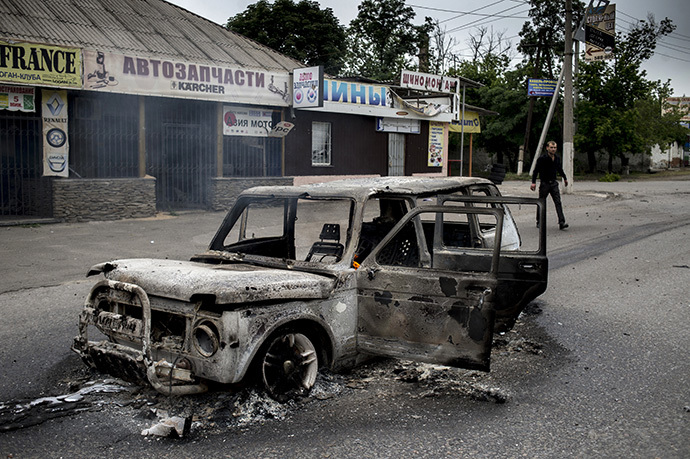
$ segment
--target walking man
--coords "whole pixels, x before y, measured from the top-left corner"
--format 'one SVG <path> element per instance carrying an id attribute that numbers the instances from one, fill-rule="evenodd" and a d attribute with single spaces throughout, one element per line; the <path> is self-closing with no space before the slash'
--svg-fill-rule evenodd
<path id="1" fill-rule="evenodd" d="M 564 230 L 569 226 L 565 221 L 565 217 L 563 212 L 557 177 L 559 173 L 563 178 L 566 187 L 568 183 L 567 178 L 563 170 L 561 158 L 556 155 L 557 145 L 555 141 L 548 141 L 546 149 L 547 154 L 540 156 L 537 161 L 532 177 L 532 182 L 530 188 L 533 192 L 536 187 L 537 175 L 540 179 L 539 194 L 539 198 L 545 198 L 550 194 L 553 200 L 558 218 L 559 229 Z M 537 227 L 539 227 L 539 213 L 537 213 Z"/>

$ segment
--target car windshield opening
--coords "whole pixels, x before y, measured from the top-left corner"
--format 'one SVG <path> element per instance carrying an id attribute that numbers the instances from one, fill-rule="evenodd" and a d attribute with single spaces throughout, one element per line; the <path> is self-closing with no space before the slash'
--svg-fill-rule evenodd
<path id="1" fill-rule="evenodd" d="M 234 222 L 224 240 L 224 250 L 234 252 L 289 260 L 333 264 L 341 260 L 351 239 L 351 225 L 354 201 L 347 199 L 323 199 L 288 197 L 269 197 L 265 198 L 254 198 L 246 203 Z"/>

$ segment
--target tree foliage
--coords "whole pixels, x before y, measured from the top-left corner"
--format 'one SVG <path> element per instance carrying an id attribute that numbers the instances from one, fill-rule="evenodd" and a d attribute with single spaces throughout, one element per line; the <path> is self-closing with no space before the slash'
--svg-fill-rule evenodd
<path id="1" fill-rule="evenodd" d="M 545 77 L 554 78 L 554 71 L 562 58 L 565 45 L 564 31 L 565 27 L 565 3 L 560 0 L 530 0 L 529 21 L 525 22 L 519 34 L 521 39 L 517 47 L 518 51 L 523 54 L 522 68 L 530 69 L 529 74 L 536 73 L 536 77 Z M 573 4 L 573 18 L 575 25 L 579 22 L 585 7 L 582 2 L 575 0 Z"/>
<path id="2" fill-rule="evenodd" d="M 230 18 L 226 25 L 227 29 L 241 34 L 310 66 L 323 65 L 326 74 L 337 75 L 342 68 L 345 52 L 345 29 L 334 15 L 331 8 L 321 9 L 317 1 L 302 0 L 296 3 L 291 0 L 277 0 L 272 4 L 265 0 L 260 0 L 254 4 L 249 5 L 245 11 Z"/>
<path id="3" fill-rule="evenodd" d="M 581 62 L 577 85 L 583 99 L 575 109 L 578 122 L 578 132 L 575 137 L 576 150 L 587 153 L 589 171 L 593 172 L 597 169 L 596 152 L 603 151 L 608 153 L 607 171 L 612 172 L 614 158 L 619 158 L 623 167 L 628 166 L 630 154 L 649 153 L 654 145 L 666 145 L 683 137 L 683 129 L 678 125 L 679 115 L 675 113 L 662 114 L 662 103 L 671 93 L 670 84 L 646 80 L 646 71 L 641 69 L 641 64 L 652 56 L 659 38 L 672 32 L 676 28 L 668 18 L 657 23 L 651 14 L 646 21 L 641 21 L 625 34 L 619 33 L 616 40 L 615 60 L 609 61 Z"/>
<path id="4" fill-rule="evenodd" d="M 445 75 L 447 71 L 451 66 L 450 64 L 455 60 L 453 49 L 457 43 L 455 38 L 448 36 L 444 27 L 443 29 L 437 19 L 431 23 L 431 29 L 428 57 L 429 62 L 428 71 L 433 74 L 440 75 Z"/>
<path id="5" fill-rule="evenodd" d="M 472 58 L 462 62 L 448 73 L 471 79 L 483 85 L 479 88 L 467 89 L 466 96 L 468 103 L 499 113 L 499 115 L 482 117 L 482 132 L 476 139 L 477 145 L 483 148 L 491 155 L 495 155 L 497 162 L 506 164 L 511 170 L 515 170 L 518 158 L 519 148 L 523 142 L 529 99 L 527 95 L 525 68 L 521 67 L 511 70 L 511 55 L 506 51 L 509 46 L 503 34 L 478 27 L 468 42 L 472 51 Z M 535 112 L 543 119 L 548 109 L 548 101 L 538 101 Z"/>
<path id="6" fill-rule="evenodd" d="M 411 22 L 415 16 L 413 8 L 406 6 L 404 0 L 363 0 L 358 7 L 358 16 L 352 20 L 348 29 L 348 38 L 345 76 L 362 76 L 384 81 L 397 78 L 401 70 L 413 68 L 413 61 L 420 49 L 420 42 L 424 41 L 425 47 L 432 28 L 431 21 L 427 20 L 424 25 L 416 26 Z"/>

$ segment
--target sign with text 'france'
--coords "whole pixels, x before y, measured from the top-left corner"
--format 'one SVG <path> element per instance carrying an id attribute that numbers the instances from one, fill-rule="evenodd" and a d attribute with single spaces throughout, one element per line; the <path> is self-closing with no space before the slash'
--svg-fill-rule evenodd
<path id="1" fill-rule="evenodd" d="M 81 50 L 77 48 L 71 48 L 32 43 L 12 42 L 7 42 L 0 40 L 0 81 L 30 85 L 75 88 L 80 88 L 82 84 Z"/>

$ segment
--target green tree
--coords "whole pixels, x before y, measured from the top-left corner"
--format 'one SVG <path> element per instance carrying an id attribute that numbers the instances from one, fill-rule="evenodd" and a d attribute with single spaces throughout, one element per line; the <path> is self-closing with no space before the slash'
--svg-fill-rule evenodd
<path id="1" fill-rule="evenodd" d="M 562 55 L 564 47 L 564 5 L 562 1 L 546 0 L 530 0 L 530 8 L 529 12 L 530 20 L 525 22 L 519 34 L 521 39 L 517 47 L 518 51 L 523 54 L 523 62 L 522 66 L 529 69 L 529 73 L 535 74 L 534 78 L 545 76 L 554 78 L 554 69 L 558 61 L 558 57 Z"/>
<path id="2" fill-rule="evenodd" d="M 504 163 L 511 170 L 516 170 L 517 158 L 524 133 L 524 129 L 527 112 L 526 96 L 524 92 L 511 88 L 507 82 L 503 81 L 479 89 L 479 106 L 498 112 L 500 116 L 491 116 L 483 118 L 481 135 L 478 136 L 478 145 L 483 146 L 487 152 L 496 154 L 498 163 Z"/>
<path id="3" fill-rule="evenodd" d="M 466 90 L 466 98 L 469 103 L 499 113 L 499 115 L 482 117 L 482 134 L 476 137 L 477 146 L 482 147 L 491 155 L 496 155 L 497 162 L 506 164 L 511 170 L 516 170 L 519 148 L 523 143 L 529 103 L 526 88 L 526 75 L 523 66 L 509 71 L 511 62 L 510 55 L 506 53 L 507 44 L 501 34 L 478 28 L 472 35 L 469 41 L 472 52 L 472 58 L 462 62 L 455 68 L 450 70 L 449 74 L 462 76 L 480 83 L 485 86 Z M 539 116 L 545 116 L 548 106 L 548 101 L 538 101 L 534 112 Z M 552 125 L 552 129 L 558 128 Z"/>
<path id="4" fill-rule="evenodd" d="M 260 0 L 256 3 L 248 6 L 246 10 L 230 18 L 226 25 L 227 29 L 243 35 L 310 66 L 323 65 L 326 73 L 332 75 L 338 75 L 343 65 L 346 38 L 345 29 L 334 15 L 331 8 L 321 9 L 317 1 L 302 0 L 296 3 L 291 0 L 276 0 L 272 5 L 266 0 Z"/>
<path id="5" fill-rule="evenodd" d="M 432 27 L 431 19 L 426 20 L 424 25 L 416 26 L 412 24 L 415 14 L 413 9 L 405 5 L 404 0 L 363 0 L 359 7 L 357 17 L 352 20 L 348 29 L 346 67 L 344 76 L 363 76 L 384 81 L 397 79 L 402 69 L 413 69 L 414 56 L 419 52 L 421 42 L 426 49 Z"/>
<path id="6" fill-rule="evenodd" d="M 525 22 L 519 34 L 521 38 L 517 48 L 523 55 L 523 62 L 517 67 L 524 72 L 525 80 L 522 84 L 526 89 L 527 83 L 527 78 L 546 78 L 555 79 L 558 72 L 558 67 L 561 63 L 565 45 L 565 3 L 561 0 L 530 0 L 529 21 Z M 534 135 L 533 118 L 543 119 L 542 112 L 547 104 L 545 98 L 535 97 L 530 97 L 525 124 L 523 145 L 525 150 L 525 156 L 528 161 L 533 151 L 537 156 L 541 152 L 535 152 L 539 135 Z M 573 2 L 574 24 L 580 21 L 584 8 L 584 4 L 576 0 Z"/>
<path id="7" fill-rule="evenodd" d="M 641 69 L 641 64 L 652 56 L 658 39 L 672 32 L 676 28 L 667 17 L 658 24 L 650 14 L 646 21 L 641 21 L 625 34 L 618 33 L 616 41 L 615 58 L 611 61 L 581 62 L 577 85 L 583 99 L 576 108 L 578 131 L 575 137 L 575 150 L 587 153 L 588 171 L 593 172 L 597 169 L 596 152 L 603 151 L 608 153 L 607 171 L 612 172 L 614 158 L 619 158 L 623 168 L 628 167 L 630 154 L 650 152 L 655 144 L 666 145 L 682 136 L 682 130 L 676 125 L 679 117 L 673 113 L 662 115 L 662 102 L 671 92 L 669 83 L 654 82 L 646 79 L 646 71 Z"/>

